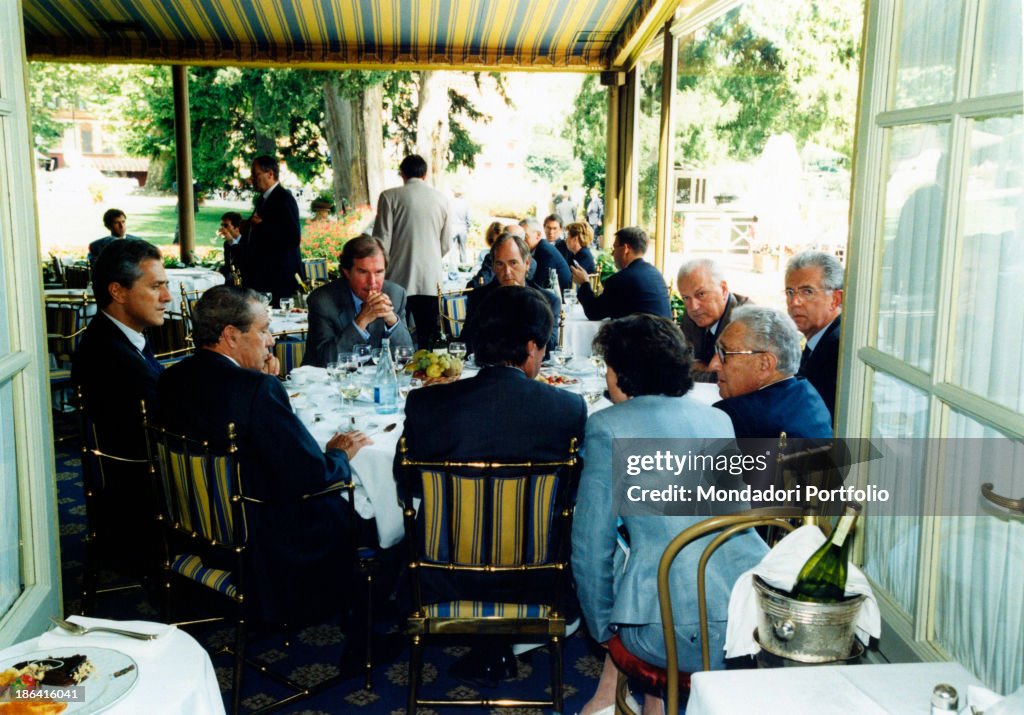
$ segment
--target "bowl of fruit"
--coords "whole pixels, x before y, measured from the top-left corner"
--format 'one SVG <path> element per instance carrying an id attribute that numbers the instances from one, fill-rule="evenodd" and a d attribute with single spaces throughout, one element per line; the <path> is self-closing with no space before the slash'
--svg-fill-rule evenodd
<path id="1" fill-rule="evenodd" d="M 419 378 L 426 384 L 433 384 L 441 382 L 448 382 L 458 379 L 464 369 L 462 360 L 446 353 L 438 353 L 426 350 L 419 350 L 413 354 L 411 361 L 405 367 L 406 372 L 411 373 L 412 377 Z"/>

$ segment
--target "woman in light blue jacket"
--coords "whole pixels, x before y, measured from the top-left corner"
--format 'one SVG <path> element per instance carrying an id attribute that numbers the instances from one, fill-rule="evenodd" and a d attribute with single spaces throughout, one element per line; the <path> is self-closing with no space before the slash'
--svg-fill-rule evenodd
<path id="1" fill-rule="evenodd" d="M 742 487 L 738 477 L 707 470 L 687 470 L 677 475 L 639 469 L 642 463 L 628 458 L 670 451 L 681 457 L 687 453 L 715 455 L 732 443 L 733 427 L 727 414 L 685 396 L 693 384 L 688 371 L 693 354 L 677 326 L 668 319 L 637 314 L 606 323 L 594 339 L 594 351 L 606 361 L 608 390 L 613 406 L 589 417 L 584 442 L 584 465 L 573 522 L 572 563 L 580 603 L 591 636 L 603 644 L 618 633 L 627 651 L 647 662 L 665 668 L 665 649 L 657 596 L 657 567 L 664 548 L 679 532 L 713 514 L 747 508 L 746 503 L 635 502 L 645 488 L 662 488 L 673 483 L 695 492 L 698 486 Z M 725 630 L 729 593 L 739 575 L 758 563 L 768 548 L 752 530 L 730 538 L 715 553 L 706 568 L 712 668 L 723 668 Z M 676 559 L 670 573 L 680 669 L 687 672 L 702 669 L 696 587 L 696 564 L 710 535 L 686 547 Z M 607 655 L 597 691 L 581 712 L 585 715 L 612 711 L 617 670 Z M 657 701 L 645 703 L 645 712 L 657 711 Z M 645 697 L 658 699 L 661 694 L 647 693 Z"/>

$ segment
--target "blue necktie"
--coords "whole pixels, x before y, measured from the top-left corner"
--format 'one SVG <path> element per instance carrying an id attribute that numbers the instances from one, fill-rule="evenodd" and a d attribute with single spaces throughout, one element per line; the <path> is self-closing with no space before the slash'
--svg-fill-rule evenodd
<path id="1" fill-rule="evenodd" d="M 146 361 L 150 364 L 157 373 L 162 372 L 164 368 L 163 367 L 156 358 L 152 350 L 150 343 L 147 338 L 142 353 L 142 355 Z"/>

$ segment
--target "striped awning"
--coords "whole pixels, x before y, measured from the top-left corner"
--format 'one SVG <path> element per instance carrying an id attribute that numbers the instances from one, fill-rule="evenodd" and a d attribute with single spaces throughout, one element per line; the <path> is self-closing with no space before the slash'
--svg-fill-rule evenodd
<path id="1" fill-rule="evenodd" d="M 31 60 L 257 65 L 297 65 L 340 68 L 373 65 L 380 67 L 609 70 L 624 68 L 679 4 L 677 0 L 23 0 L 26 49 Z"/>

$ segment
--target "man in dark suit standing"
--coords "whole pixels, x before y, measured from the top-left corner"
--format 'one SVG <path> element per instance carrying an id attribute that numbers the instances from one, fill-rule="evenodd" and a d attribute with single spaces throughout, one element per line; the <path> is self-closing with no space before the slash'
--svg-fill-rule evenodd
<path id="1" fill-rule="evenodd" d="M 383 244 L 375 237 L 363 235 L 347 241 L 340 256 L 342 277 L 312 292 L 308 297 L 309 317 L 309 331 L 303 365 L 325 366 L 329 362 L 336 360 L 339 353 L 351 351 L 354 346 L 366 344 L 379 348 L 384 337 L 389 337 L 391 347 L 413 346 L 406 315 L 406 295 L 403 287 L 384 279 L 387 264 Z"/>
<path id="2" fill-rule="evenodd" d="M 748 305 L 734 310 L 731 321 L 719 339 L 709 368 L 716 372 L 721 400 L 713 405 L 727 413 L 732 420 L 736 437 L 777 439 L 782 431 L 790 438 L 828 439 L 833 436 L 831 419 L 823 401 L 812 385 L 803 378 L 795 376 L 799 361 L 800 336 L 792 320 L 778 310 Z"/>
<path id="3" fill-rule="evenodd" d="M 253 160 L 250 182 L 259 194 L 253 214 L 243 227 L 243 233 L 249 231 L 243 242 L 243 249 L 246 259 L 246 287 L 261 292 L 271 292 L 275 308 L 282 297 L 290 297 L 297 288 L 295 276 L 301 269 L 300 251 L 301 231 L 298 206 L 293 194 L 279 185 L 279 165 L 273 157 L 262 155 Z"/>
<path id="4" fill-rule="evenodd" d="M 162 426 L 214 444 L 225 443 L 228 424 L 235 424 L 242 482 L 248 496 L 265 502 L 246 509 L 250 547 L 245 551 L 248 578 L 260 588 L 247 596 L 245 606 L 249 616 L 273 622 L 314 622 L 335 612 L 343 601 L 354 549 L 346 510 L 340 498 L 300 499 L 351 476 L 349 460 L 370 440 L 360 431 L 334 435 L 322 451 L 292 410 L 286 393 L 277 377 L 278 365 L 271 351 L 273 343 L 267 311 L 253 291 L 230 286 L 217 286 L 205 292 L 194 308 L 193 321 L 197 353 L 166 370 L 159 383 L 159 418 Z"/>
<path id="5" fill-rule="evenodd" d="M 806 378 L 820 394 L 834 422 L 835 412 L 843 288 L 843 267 L 834 256 L 818 251 L 807 251 L 793 257 L 788 263 L 785 274 L 787 310 L 806 340 L 797 375 Z"/>
<path id="6" fill-rule="evenodd" d="M 587 413 L 582 397 L 534 380 L 539 371 L 554 319 L 544 299 L 536 290 L 519 286 L 499 286 L 480 306 L 474 321 L 477 329 L 476 360 L 483 367 L 475 377 L 413 391 L 408 395 L 403 436 L 411 458 L 424 460 L 551 461 L 566 459 L 571 439 L 582 440 Z M 452 674 L 498 680 L 515 674 L 515 662 L 508 646 L 472 654 L 455 666 Z M 425 580 L 426 573 L 420 578 L 431 594 L 427 597 L 454 601 L 472 587 L 471 579 L 454 581 L 445 573 L 436 580 Z M 516 596 L 529 599 L 520 589 Z"/>
<path id="7" fill-rule="evenodd" d="M 162 370 L 143 331 L 163 324 L 165 310 L 172 300 L 159 249 L 137 238 L 111 241 L 93 265 L 93 283 L 98 311 L 90 322 L 72 358 L 72 382 L 81 388 L 86 402 L 86 414 L 94 425 L 97 447 L 114 459 L 103 459 L 104 497 L 98 504 L 101 513 L 89 515 L 99 530 L 101 543 L 105 549 L 118 549 L 118 561 L 132 570 L 141 570 L 155 562 L 157 539 L 146 465 L 116 459 L 145 460 L 145 441 L 141 425 L 140 401 L 155 404 L 158 378 Z"/>
<path id="8" fill-rule="evenodd" d="M 714 354 L 714 345 L 730 321 L 732 310 L 747 303 L 747 297 L 731 293 L 720 268 L 712 259 L 695 259 L 682 264 L 677 275 L 677 284 L 680 296 L 685 306 L 685 313 L 679 321 L 683 333 L 693 348 L 694 357 L 690 372 L 692 379 L 698 382 L 716 382 L 717 376 L 707 368 Z"/>
<path id="9" fill-rule="evenodd" d="M 660 272 L 643 259 L 649 242 L 647 234 L 639 227 L 628 227 L 619 230 L 615 235 L 612 253 L 618 272 L 604 281 L 604 290 L 600 296 L 596 296 L 590 286 L 588 275 L 581 267 L 571 266 L 573 282 L 578 285 L 577 295 L 588 319 L 593 320 L 622 317 L 634 313 L 646 313 L 671 319 L 671 312 L 666 284 Z"/>

